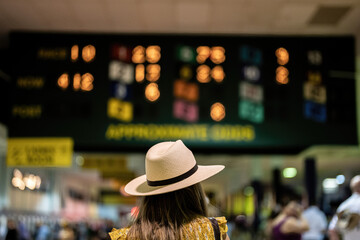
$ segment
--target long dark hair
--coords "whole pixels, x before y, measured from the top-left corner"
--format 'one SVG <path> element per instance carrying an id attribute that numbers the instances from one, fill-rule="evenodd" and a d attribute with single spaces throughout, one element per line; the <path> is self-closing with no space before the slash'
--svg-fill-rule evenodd
<path id="1" fill-rule="evenodd" d="M 138 214 L 128 233 L 127 238 L 130 239 L 141 239 L 148 240 L 152 239 L 167 240 L 171 239 L 172 240 L 181 239 L 181 235 L 187 230 L 182 227 L 188 222 L 200 216 L 207 217 L 207 210 L 205 196 L 200 183 L 172 192 L 163 194 L 144 197 L 141 202 Z"/>

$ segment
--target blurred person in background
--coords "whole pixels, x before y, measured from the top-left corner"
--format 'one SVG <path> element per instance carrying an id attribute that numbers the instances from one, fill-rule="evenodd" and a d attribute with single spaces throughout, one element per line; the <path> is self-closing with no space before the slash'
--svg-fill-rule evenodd
<path id="1" fill-rule="evenodd" d="M 87 224 L 84 222 L 82 222 L 78 224 L 78 240 L 88 240 L 89 237 L 88 228 Z"/>
<path id="2" fill-rule="evenodd" d="M 351 179 L 350 183 L 350 187 L 352 192 L 352 195 L 348 199 L 341 203 L 336 212 L 329 225 L 329 229 L 328 233 L 331 240 L 339 240 L 341 235 L 343 240 L 360 240 L 360 174 Z"/>
<path id="3" fill-rule="evenodd" d="M 205 194 L 200 184 L 200 182 L 214 175 L 223 170 L 224 166 L 220 165 L 202 166 L 198 166 L 192 152 L 185 146 L 181 140 L 174 142 L 165 142 L 159 143 L 151 147 L 148 151 L 145 158 L 146 174 L 136 178 L 126 185 L 125 190 L 128 194 L 136 196 L 144 196 L 141 202 L 134 221 L 132 225 L 126 228 L 118 229 L 114 229 L 109 234 L 112 240 L 131 239 L 154 239 L 158 240 L 179 239 L 184 239 L 188 240 L 197 239 L 230 239 L 227 235 L 227 227 L 225 217 L 215 218 L 207 218 L 207 207 L 205 198 Z"/>
<path id="4" fill-rule="evenodd" d="M 245 214 L 242 214 L 235 216 L 233 220 L 232 220 L 234 223 L 233 229 L 232 230 L 229 234 L 231 240 L 250 240 L 251 238 L 251 234 L 248 222 L 247 223 L 247 218 Z"/>
<path id="5" fill-rule="evenodd" d="M 303 216 L 307 221 L 309 226 L 309 230 L 304 233 L 303 232 L 302 239 L 305 240 L 323 240 L 326 232 L 327 226 L 327 219 L 325 215 L 318 207 L 315 202 L 312 202 L 308 208 L 304 210 L 303 215 Z"/>
<path id="6" fill-rule="evenodd" d="M 268 240 L 272 239 L 272 234 L 273 222 L 276 217 L 281 213 L 281 206 L 278 204 L 276 204 L 269 214 L 268 218 L 265 219 L 264 228 L 264 239 Z"/>
<path id="7" fill-rule="evenodd" d="M 36 230 L 37 229 L 36 233 L 35 240 L 50 240 L 51 238 L 51 233 L 50 229 L 48 225 L 42 222 L 39 222 L 38 221 Z"/>
<path id="8" fill-rule="evenodd" d="M 0 217 L 0 239 L 4 239 L 6 234 L 7 228 L 7 219 L 5 215 L 3 214 L 1 214 Z"/>
<path id="9" fill-rule="evenodd" d="M 71 227 L 70 224 L 64 221 L 61 225 L 63 225 L 58 233 L 57 239 L 60 240 L 75 240 L 75 235 L 74 231 Z"/>
<path id="10" fill-rule="evenodd" d="M 31 235 L 30 232 L 24 222 L 25 219 L 23 218 L 21 218 L 18 223 L 19 237 L 20 240 L 29 240 L 31 239 Z"/>
<path id="11" fill-rule="evenodd" d="M 11 219 L 10 218 L 7 222 L 7 231 L 6 235 L 5 240 L 18 240 L 19 238 L 19 233 L 17 227 L 17 225 L 15 221 Z"/>
<path id="12" fill-rule="evenodd" d="M 295 201 L 291 201 L 284 207 L 278 216 L 273 219 L 272 224 L 272 238 L 275 240 L 302 240 L 302 233 L 303 233 L 309 230 L 309 226 L 304 216 L 303 218 L 301 205 Z"/>

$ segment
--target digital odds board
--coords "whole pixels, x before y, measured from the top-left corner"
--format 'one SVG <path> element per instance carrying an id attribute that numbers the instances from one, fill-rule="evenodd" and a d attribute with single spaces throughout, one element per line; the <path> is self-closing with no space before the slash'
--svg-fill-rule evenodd
<path id="1" fill-rule="evenodd" d="M 75 150 L 128 150 L 145 149 L 158 142 L 182 139 L 190 148 L 212 152 L 280 151 L 301 150 L 312 145 L 357 144 L 354 63 L 354 38 L 350 36 L 325 37 L 305 36 L 180 35 L 148 34 L 82 34 L 14 32 L 10 36 L 11 66 L 12 77 L 9 137 L 71 137 L 74 141 Z"/>

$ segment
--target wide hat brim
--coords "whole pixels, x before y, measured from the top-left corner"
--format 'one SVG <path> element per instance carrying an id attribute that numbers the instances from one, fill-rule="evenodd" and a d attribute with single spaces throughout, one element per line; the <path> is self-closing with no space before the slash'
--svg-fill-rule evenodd
<path id="1" fill-rule="evenodd" d="M 198 168 L 196 172 L 187 178 L 175 183 L 167 185 L 161 186 L 149 186 L 146 178 L 146 174 L 138 177 L 129 182 L 125 187 L 124 191 L 130 195 L 137 196 L 143 196 L 156 195 L 170 192 L 185 188 L 205 180 L 218 173 L 224 169 L 224 165 L 214 165 L 204 166 L 198 165 Z"/>

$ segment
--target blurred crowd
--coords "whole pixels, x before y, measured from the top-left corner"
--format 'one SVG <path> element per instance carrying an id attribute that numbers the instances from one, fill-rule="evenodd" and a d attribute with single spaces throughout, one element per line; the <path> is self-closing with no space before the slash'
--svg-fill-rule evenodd
<path id="1" fill-rule="evenodd" d="M 249 217 L 245 215 L 232 216 L 228 219 L 229 237 L 233 240 L 360 240 L 360 175 L 356 175 L 350 182 L 350 186 L 352 194 L 340 204 L 336 206 L 334 211 L 327 214 L 324 213 L 315 202 L 311 202 L 305 205 L 301 198 L 284 202 L 282 206 L 277 206 L 272 210 L 270 215 L 263 218 L 256 222 L 253 217 Z"/>
<path id="2" fill-rule="evenodd" d="M 350 182 L 351 196 L 336 206 L 333 211 L 325 214 L 315 202 L 304 203 L 303 199 L 289 199 L 281 205 L 277 205 L 272 209 L 270 215 L 259 214 L 259 217 L 249 216 L 242 214 L 227 217 L 228 223 L 228 234 L 231 240 L 360 240 L 360 175 L 356 175 Z M 110 220 L 100 220 L 89 222 L 68 222 L 63 220 L 49 221 L 37 221 L 36 224 L 30 225 L 19 218 L 7 218 L 7 222 L 6 229 L 0 230 L 0 240 L 110 240 L 108 233 L 114 227 L 123 227 L 129 223 L 130 219 L 130 212 L 126 217 L 127 220 L 119 226 Z M 220 216 L 221 212 L 208 200 L 210 214 L 216 216 Z"/>
<path id="3" fill-rule="evenodd" d="M 9 240 L 108 240 L 110 239 L 108 234 L 111 230 L 114 224 L 111 220 L 105 220 L 93 222 L 92 223 L 86 222 L 77 222 L 71 223 L 63 220 L 58 222 L 53 223 L 45 222 L 37 222 L 35 226 L 32 228 L 27 227 L 21 220 L 7 219 L 7 227 L 2 236 L 0 234 L 0 239 Z"/>

